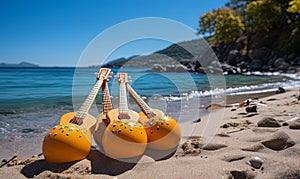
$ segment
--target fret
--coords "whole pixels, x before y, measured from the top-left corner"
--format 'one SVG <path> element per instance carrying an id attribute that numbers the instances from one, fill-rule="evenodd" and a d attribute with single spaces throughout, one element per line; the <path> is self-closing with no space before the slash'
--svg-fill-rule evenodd
<path id="1" fill-rule="evenodd" d="M 128 111 L 127 99 L 126 95 L 125 84 L 123 81 L 120 85 L 120 96 L 119 107 L 119 111 L 121 111 L 123 113 L 127 113 Z"/>
<path id="2" fill-rule="evenodd" d="M 127 74 L 123 73 L 119 73 L 118 75 L 120 86 L 120 91 L 119 108 L 119 119 L 130 119 L 130 116 L 128 114 L 129 109 L 128 108 L 127 98 L 126 91 L 126 84 L 128 80 L 127 78 Z"/>
<path id="3" fill-rule="evenodd" d="M 110 97 L 108 86 L 107 80 L 104 84 L 103 82 L 102 89 L 102 93 L 103 107 L 103 111 L 104 113 L 108 113 L 111 109 L 112 111 L 112 103 Z"/>

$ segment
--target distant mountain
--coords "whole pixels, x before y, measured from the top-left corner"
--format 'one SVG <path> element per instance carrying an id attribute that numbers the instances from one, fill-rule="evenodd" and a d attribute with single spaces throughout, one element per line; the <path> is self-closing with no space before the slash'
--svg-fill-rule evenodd
<path id="1" fill-rule="evenodd" d="M 14 68 L 29 67 L 41 67 L 38 65 L 26 62 L 22 62 L 18 64 L 10 64 L 4 63 L 0 63 L 0 68 L 9 68 L 14 67 Z"/>
<path id="2" fill-rule="evenodd" d="M 119 58 L 115 60 L 113 60 L 102 66 L 106 67 L 119 67 L 123 66 L 128 67 L 153 67 L 154 64 L 169 65 L 178 64 L 179 61 L 183 59 L 189 59 L 193 58 L 193 55 L 186 50 L 184 49 L 195 50 L 198 46 L 200 39 L 196 39 L 196 40 L 187 41 L 178 43 L 179 44 L 173 44 L 166 48 L 155 52 L 149 55 L 144 55 L 138 56 L 138 55 L 127 58 Z M 93 66 L 91 67 L 95 67 L 97 66 Z"/>

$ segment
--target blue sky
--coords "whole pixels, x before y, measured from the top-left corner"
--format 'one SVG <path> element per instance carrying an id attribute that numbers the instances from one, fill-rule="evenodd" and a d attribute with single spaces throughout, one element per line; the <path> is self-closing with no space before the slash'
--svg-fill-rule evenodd
<path id="1" fill-rule="evenodd" d="M 130 19 L 145 17 L 158 17 L 167 18 L 178 21 L 196 30 L 198 24 L 199 16 L 206 12 L 224 5 L 229 0 L 211 0 L 209 1 L 197 0 L 101 0 L 89 1 L 83 0 L 0 0 L 0 62 L 11 63 L 18 63 L 24 61 L 30 62 L 44 66 L 75 66 L 80 56 L 89 43 L 100 33 L 106 29 L 114 25 Z M 119 51 L 110 58 L 126 57 L 139 54 L 147 54 L 163 48 L 169 45 L 163 42 L 155 42 L 151 40 L 135 46 L 131 45 Z"/>

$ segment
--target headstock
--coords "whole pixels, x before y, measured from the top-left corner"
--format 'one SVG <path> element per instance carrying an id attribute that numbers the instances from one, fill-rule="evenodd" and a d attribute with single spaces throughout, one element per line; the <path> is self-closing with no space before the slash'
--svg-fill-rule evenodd
<path id="1" fill-rule="evenodd" d="M 97 80 L 106 80 L 108 81 L 110 79 L 113 72 L 112 73 L 111 69 L 107 68 L 100 68 L 99 72 L 97 74 Z"/>
<path id="2" fill-rule="evenodd" d="M 116 78 L 118 83 L 120 84 L 121 83 L 128 83 L 128 74 L 126 73 L 118 73 Z"/>

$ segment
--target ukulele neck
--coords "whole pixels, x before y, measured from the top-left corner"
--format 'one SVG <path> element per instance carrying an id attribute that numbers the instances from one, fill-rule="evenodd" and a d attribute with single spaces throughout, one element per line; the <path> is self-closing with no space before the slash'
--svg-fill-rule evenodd
<path id="1" fill-rule="evenodd" d="M 92 106 L 95 99 L 102 85 L 103 81 L 104 80 L 98 80 L 91 91 L 86 99 L 77 112 L 75 116 L 75 119 L 76 117 L 78 123 L 82 123 L 84 118 L 85 118 L 87 114 Z"/>
<path id="2" fill-rule="evenodd" d="M 128 83 L 126 84 L 127 90 L 131 96 L 137 104 L 142 111 L 147 115 L 154 115 L 154 113 L 151 107 L 145 103 L 145 102 L 133 89 L 132 87 L 131 89 L 131 87 Z"/>
<path id="3" fill-rule="evenodd" d="M 111 110 L 113 109 L 112 104 L 110 97 L 110 95 L 108 87 L 108 83 L 106 82 L 104 82 L 102 86 L 102 92 L 103 108 L 103 113 L 106 114 Z"/>
<path id="4" fill-rule="evenodd" d="M 120 85 L 120 93 L 119 110 L 119 119 L 130 119 L 129 115 L 128 114 L 128 105 L 127 100 L 126 89 L 125 82 L 121 82 Z"/>

